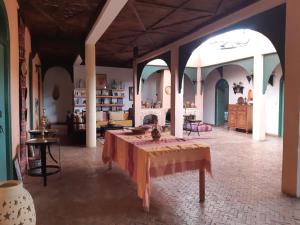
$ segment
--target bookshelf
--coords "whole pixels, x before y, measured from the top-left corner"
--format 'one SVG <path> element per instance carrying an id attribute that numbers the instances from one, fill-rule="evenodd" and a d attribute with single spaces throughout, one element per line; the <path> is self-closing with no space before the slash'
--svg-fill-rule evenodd
<path id="1" fill-rule="evenodd" d="M 124 103 L 123 105 L 123 100 L 125 96 L 125 90 L 123 89 L 100 89 L 96 90 L 96 107 L 97 111 L 122 111 L 123 109 Z M 74 99 L 73 103 L 74 107 L 74 112 L 79 112 L 86 111 L 86 89 L 84 88 L 75 88 L 74 91 Z"/>

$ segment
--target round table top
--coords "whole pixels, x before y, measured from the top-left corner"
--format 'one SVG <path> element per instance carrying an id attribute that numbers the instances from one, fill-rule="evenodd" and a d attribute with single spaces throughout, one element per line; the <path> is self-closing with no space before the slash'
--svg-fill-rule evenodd
<path id="1" fill-rule="evenodd" d="M 29 130 L 28 132 L 32 134 L 40 134 L 44 131 L 41 129 L 35 129 L 33 130 Z M 57 130 L 53 129 L 46 129 L 45 128 L 44 133 L 57 133 Z"/>
<path id="2" fill-rule="evenodd" d="M 198 122 L 199 123 L 203 121 L 201 120 L 189 119 L 188 122 L 193 123 L 197 123 Z"/>
<path id="3" fill-rule="evenodd" d="M 29 145 L 35 145 L 50 144 L 58 143 L 59 141 L 59 139 L 57 138 L 50 138 L 47 137 L 43 138 L 33 138 L 26 141 L 26 144 Z"/>

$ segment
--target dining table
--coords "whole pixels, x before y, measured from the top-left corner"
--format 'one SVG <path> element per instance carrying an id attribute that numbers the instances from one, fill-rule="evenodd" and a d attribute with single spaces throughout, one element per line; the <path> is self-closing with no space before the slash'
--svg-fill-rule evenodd
<path id="1" fill-rule="evenodd" d="M 136 134 L 131 131 L 123 130 L 110 130 L 105 132 L 105 140 L 103 148 L 102 157 L 103 162 L 108 165 L 111 170 L 113 162 L 114 163 L 123 170 L 127 171 L 127 172 L 130 177 L 137 185 L 137 196 L 142 199 L 144 211 L 149 211 L 150 205 L 150 180 L 152 177 L 156 177 L 192 170 L 199 170 L 199 198 L 200 202 L 205 202 L 205 172 L 211 173 L 211 158 L 209 145 L 203 143 L 198 139 L 191 140 L 193 139 L 178 138 L 167 132 L 161 133 L 161 138 L 156 141 L 153 140 L 150 133 L 140 134 Z"/>

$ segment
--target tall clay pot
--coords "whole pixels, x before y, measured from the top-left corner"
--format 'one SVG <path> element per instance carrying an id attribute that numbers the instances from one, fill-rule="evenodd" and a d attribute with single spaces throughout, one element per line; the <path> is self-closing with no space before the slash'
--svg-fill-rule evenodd
<path id="1" fill-rule="evenodd" d="M 31 225 L 36 225 L 36 217 L 34 205 L 33 200 L 31 196 L 27 190 L 23 188 L 23 184 L 21 182 L 13 180 L 9 180 L 11 181 L 0 182 L 0 208 L 1 206 L 0 215 L 0 225 L 12 225 L 16 224 Z"/>

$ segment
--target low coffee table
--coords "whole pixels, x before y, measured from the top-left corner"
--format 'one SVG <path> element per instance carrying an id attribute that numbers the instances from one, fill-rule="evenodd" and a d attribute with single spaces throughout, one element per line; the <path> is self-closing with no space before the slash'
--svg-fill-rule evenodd
<path id="1" fill-rule="evenodd" d="M 106 130 L 117 130 L 122 129 L 125 127 L 123 126 L 111 124 L 107 124 L 109 125 L 102 126 L 99 128 L 97 128 L 97 133 L 99 133 L 101 137 L 104 137 Z"/>
<path id="2" fill-rule="evenodd" d="M 186 130 L 189 131 L 188 137 L 191 133 L 192 132 L 198 132 L 198 135 L 200 135 L 199 131 L 199 127 L 201 124 L 202 120 L 198 120 L 191 119 L 187 120 L 187 126 Z M 193 129 L 193 125 L 196 125 L 196 129 Z"/>

